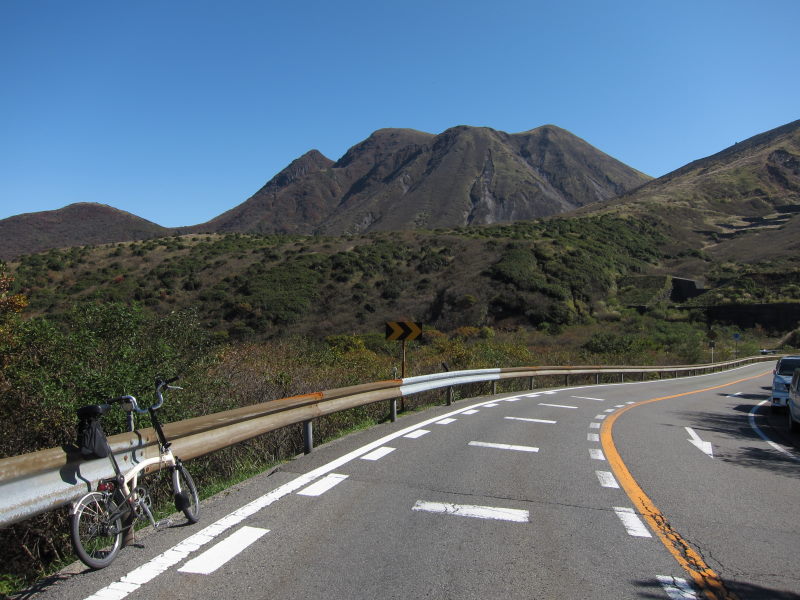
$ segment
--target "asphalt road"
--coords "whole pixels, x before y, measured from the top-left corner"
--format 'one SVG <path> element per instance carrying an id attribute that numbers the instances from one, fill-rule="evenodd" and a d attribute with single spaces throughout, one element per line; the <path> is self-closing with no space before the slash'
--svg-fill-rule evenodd
<path id="1" fill-rule="evenodd" d="M 762 363 L 724 373 L 681 379 L 539 391 L 471 399 L 411 415 L 337 441 L 205 501 L 200 524 L 140 535 L 136 545 L 123 549 L 112 566 L 94 573 L 75 566 L 30 595 L 37 598 L 317 598 L 580 599 L 701 598 L 708 592 L 719 598 L 800 599 L 800 521 L 800 448 L 787 432 L 783 414 L 771 415 L 761 403 L 768 397 L 772 363 Z"/>

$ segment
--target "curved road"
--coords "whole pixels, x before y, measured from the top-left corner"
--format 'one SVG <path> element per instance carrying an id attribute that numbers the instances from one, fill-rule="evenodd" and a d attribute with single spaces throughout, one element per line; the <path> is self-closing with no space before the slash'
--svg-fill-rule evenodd
<path id="1" fill-rule="evenodd" d="M 569 598 L 739 598 L 800 599 L 800 519 L 800 456 L 796 439 L 789 438 L 782 414 L 771 415 L 760 403 L 768 397 L 772 363 L 762 363 L 723 373 L 682 379 L 561 389 L 473 399 L 411 415 L 340 440 L 205 501 L 201 524 L 141 535 L 136 545 L 123 549 L 113 566 L 96 573 L 76 568 L 44 586 L 36 597 L 68 599 L 241 597 L 246 599 L 277 598 L 505 598 L 546 599 Z"/>

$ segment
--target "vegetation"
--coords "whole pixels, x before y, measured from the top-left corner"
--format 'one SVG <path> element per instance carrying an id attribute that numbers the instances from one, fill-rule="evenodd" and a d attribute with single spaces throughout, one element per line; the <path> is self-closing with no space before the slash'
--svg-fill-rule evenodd
<path id="1" fill-rule="evenodd" d="M 0 457 L 74 443 L 74 409 L 108 396 L 126 393 L 148 397 L 154 375 L 183 374 L 186 390 L 171 395 L 163 413 L 167 422 L 278 398 L 394 377 L 399 370 L 398 346 L 383 339 L 383 321 L 408 317 L 426 324 L 424 337 L 408 345 L 409 373 L 420 374 L 450 369 L 557 364 L 682 364 L 708 361 L 707 324 L 700 312 L 680 311 L 668 303 L 669 277 L 646 275 L 662 263 L 663 236 L 651 220 L 603 216 L 478 228 L 375 234 L 337 238 L 227 234 L 172 236 L 148 241 L 66 249 L 25 256 L 0 275 Z M 71 560 L 63 510 L 0 531 L 5 569 L 0 581 L 6 592 Z M 191 462 L 192 472 L 205 493 L 295 455 L 303 447 L 299 428 L 287 428 Z M 737 300 L 766 298 L 760 290 L 772 290 L 772 298 L 796 298 L 794 278 L 773 278 L 783 265 L 742 266 L 731 263 L 717 266 L 715 290 Z M 328 416 L 314 424 L 318 441 L 387 419 L 387 408 L 382 403 Z M 719 323 L 716 358 L 723 359 L 779 345 L 778 337 L 759 328 L 747 331 L 735 350 L 732 335 L 738 328 Z M 436 394 L 406 400 L 406 410 L 441 400 Z M 109 434 L 123 430 L 122 414 L 112 412 L 107 422 Z"/>

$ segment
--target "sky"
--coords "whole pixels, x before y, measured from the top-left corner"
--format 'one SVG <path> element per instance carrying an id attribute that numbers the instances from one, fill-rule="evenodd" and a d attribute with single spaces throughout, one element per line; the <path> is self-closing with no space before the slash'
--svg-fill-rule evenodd
<path id="1" fill-rule="evenodd" d="M 800 52 L 797 40 L 800 6 L 798 0 L 583 0 L 402 1 L 143 0 L 129 1 L 0 0 L 0 220 L 16 214 L 57 209 L 75 202 L 104 203 L 168 227 L 202 223 L 243 202 L 293 160 L 314 148 L 335 161 L 375 130 L 388 127 L 410 128 L 437 134 L 457 125 L 483 126 L 514 133 L 554 123 L 615 158 L 651 176 L 659 176 L 757 134 L 800 118 Z"/>

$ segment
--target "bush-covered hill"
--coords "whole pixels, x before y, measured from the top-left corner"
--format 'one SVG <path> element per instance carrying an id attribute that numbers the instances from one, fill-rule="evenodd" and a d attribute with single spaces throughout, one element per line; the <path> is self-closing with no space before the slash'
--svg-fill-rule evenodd
<path id="1" fill-rule="evenodd" d="M 381 331 L 385 320 L 412 319 L 445 331 L 462 326 L 557 327 L 592 317 L 598 303 L 613 300 L 618 277 L 654 267 L 661 259 L 662 236 L 645 221 L 610 216 L 575 220 L 558 219 L 501 226 L 449 230 L 381 233 L 335 238 L 242 235 L 190 235 L 95 247 L 73 248 L 26 256 L 13 265 L 19 290 L 29 297 L 31 314 L 60 314 L 79 301 L 133 301 L 160 315 L 191 306 L 208 329 L 233 338 L 266 338 L 288 333 L 327 335 L 335 333 Z"/>

